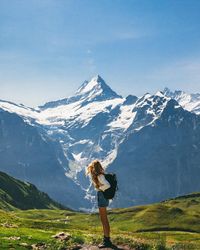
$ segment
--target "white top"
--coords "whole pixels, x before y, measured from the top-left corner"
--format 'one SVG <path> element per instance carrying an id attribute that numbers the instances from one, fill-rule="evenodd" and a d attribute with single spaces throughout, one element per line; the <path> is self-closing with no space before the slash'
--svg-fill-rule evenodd
<path id="1" fill-rule="evenodd" d="M 101 184 L 97 190 L 104 191 L 109 188 L 110 188 L 110 183 L 108 182 L 103 174 L 99 174 L 101 175 L 97 175 L 99 176 L 97 177 L 100 183 Z"/>

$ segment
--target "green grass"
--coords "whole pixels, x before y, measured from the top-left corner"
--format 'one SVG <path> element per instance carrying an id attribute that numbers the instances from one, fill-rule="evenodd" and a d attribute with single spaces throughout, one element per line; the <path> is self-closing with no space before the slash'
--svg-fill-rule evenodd
<path id="1" fill-rule="evenodd" d="M 151 205 L 131 207 L 131 208 L 109 210 L 109 218 L 111 226 L 111 235 L 114 243 L 122 245 L 124 244 L 136 249 L 152 249 L 156 250 L 169 249 L 177 250 L 192 249 L 196 250 L 200 249 L 200 193 L 190 195 Z M 100 242 L 102 234 L 102 230 L 98 214 L 88 214 L 75 212 L 67 210 L 31 209 L 33 210 L 18 210 L 8 211 L 0 210 L 0 249 L 29 249 L 19 245 L 22 243 L 35 244 L 41 242 L 45 243 L 48 249 L 69 249 L 78 244 L 96 244 Z M 72 236 L 70 240 L 66 242 L 60 242 L 50 236 L 62 231 L 69 232 Z M 21 240 L 8 240 L 9 236 L 20 236 Z"/>
<path id="2" fill-rule="evenodd" d="M 10 176 L 5 173 L 0 171 L 0 209 L 12 210 L 16 208 L 23 209 L 28 209 L 35 208 L 42 209 L 46 208 L 53 209 L 59 208 L 60 209 L 64 209 L 65 207 L 58 203 L 52 200 L 46 193 L 42 192 L 36 188 L 36 186 L 28 182 L 24 182 L 14 178 Z"/>

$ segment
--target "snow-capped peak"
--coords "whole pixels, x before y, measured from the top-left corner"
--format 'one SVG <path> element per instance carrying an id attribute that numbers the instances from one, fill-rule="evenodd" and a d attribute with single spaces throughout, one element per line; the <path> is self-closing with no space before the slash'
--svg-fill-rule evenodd
<path id="1" fill-rule="evenodd" d="M 180 90 L 171 91 L 169 88 L 165 88 L 163 92 L 164 92 L 164 95 L 176 100 L 183 108 L 191 112 L 193 112 L 197 114 L 200 114 L 200 94 L 190 94 Z"/>
<path id="2" fill-rule="evenodd" d="M 117 94 L 108 86 L 100 75 L 96 75 L 89 81 L 84 81 L 83 83 L 78 89 L 75 94 L 77 96 L 84 96 L 90 99 L 95 97 L 98 96 L 104 97 L 104 99 L 110 99 L 122 97 Z"/>
<path id="3" fill-rule="evenodd" d="M 164 97 L 165 96 L 163 92 L 161 91 L 157 91 L 155 94 L 155 96 Z"/>
<path id="4" fill-rule="evenodd" d="M 164 95 L 172 98 L 178 101 L 183 98 L 185 99 L 186 98 L 190 98 L 190 94 L 187 93 L 181 90 L 175 90 L 174 92 L 169 89 L 170 88 L 165 87 L 163 91 L 163 93 Z"/>
<path id="5" fill-rule="evenodd" d="M 81 102 L 78 104 L 80 105 L 88 103 L 95 101 L 104 101 L 113 99 L 117 98 L 124 99 L 116 93 L 108 86 L 100 75 L 96 75 L 90 80 L 89 81 L 85 80 L 75 93 L 75 94 L 66 98 L 60 100 L 48 102 L 38 108 L 41 110 L 44 110 L 50 108 L 54 108 L 62 105 L 66 105 L 77 102 Z"/>
<path id="6" fill-rule="evenodd" d="M 94 77 L 89 81 L 84 81 L 82 85 L 80 87 L 76 92 L 76 94 L 81 94 L 86 93 L 90 91 L 94 88 L 101 88 L 101 85 L 106 83 L 104 81 L 99 75 L 98 75 Z"/>

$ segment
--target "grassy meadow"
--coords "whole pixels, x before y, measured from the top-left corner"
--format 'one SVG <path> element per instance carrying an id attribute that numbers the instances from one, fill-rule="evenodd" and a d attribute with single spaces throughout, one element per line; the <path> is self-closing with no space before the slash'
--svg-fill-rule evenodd
<path id="1" fill-rule="evenodd" d="M 195 193 L 190 195 L 177 198 L 159 203 L 149 205 L 132 207 L 123 209 L 117 209 L 109 210 L 109 218 L 111 226 L 111 236 L 115 244 L 128 247 L 131 249 L 153 249 L 161 250 L 168 249 L 179 250 L 192 249 L 196 250 L 200 249 L 200 193 Z M 98 213 L 90 214 L 58 209 L 41 209 L 23 210 L 15 209 L 11 211 L 0 210 L 0 249 L 34 249 L 33 244 L 41 248 L 34 248 L 37 249 L 79 249 L 84 245 L 96 245 L 101 241 L 102 231 L 101 225 L 99 220 Z M 70 233 L 70 239 L 66 241 L 57 240 L 52 236 L 59 232 Z"/>

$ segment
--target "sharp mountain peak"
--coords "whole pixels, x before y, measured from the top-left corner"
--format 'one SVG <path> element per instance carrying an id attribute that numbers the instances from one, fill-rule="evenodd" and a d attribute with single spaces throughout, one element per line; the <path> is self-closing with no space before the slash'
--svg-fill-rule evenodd
<path id="1" fill-rule="evenodd" d="M 90 97 L 94 97 L 96 98 L 98 96 L 102 98 L 103 99 L 108 99 L 119 98 L 123 98 L 110 88 L 110 87 L 105 81 L 99 74 L 97 74 L 88 81 L 89 80 L 84 81 L 83 83 L 78 89 L 75 94 L 76 95 L 80 95 L 89 96 L 91 100 L 92 98 Z"/>

